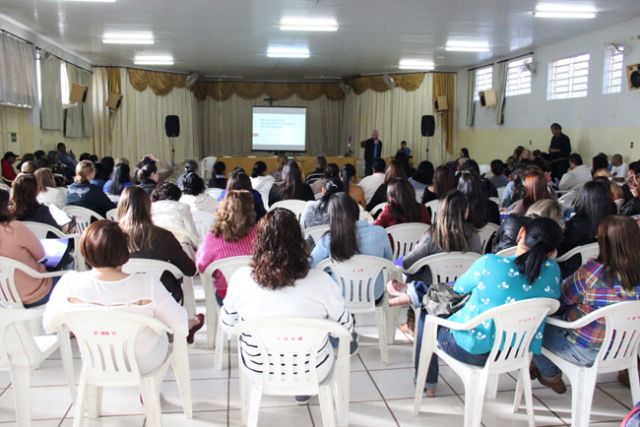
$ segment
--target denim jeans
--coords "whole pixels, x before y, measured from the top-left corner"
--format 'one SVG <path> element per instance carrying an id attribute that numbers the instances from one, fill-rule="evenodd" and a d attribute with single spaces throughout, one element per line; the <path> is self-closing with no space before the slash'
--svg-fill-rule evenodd
<path id="1" fill-rule="evenodd" d="M 592 366 L 597 356 L 598 351 L 584 347 L 578 344 L 573 344 L 567 339 L 566 330 L 552 325 L 546 325 L 543 340 L 543 346 L 558 356 L 577 365 L 584 366 Z M 533 360 L 541 375 L 546 378 L 550 378 L 560 373 L 558 367 L 546 357 L 541 355 L 534 355 Z"/>
<path id="2" fill-rule="evenodd" d="M 37 301 L 29 304 L 23 304 L 23 305 L 25 309 L 40 306 L 46 304 L 49 300 L 54 288 L 60 279 L 60 276 L 56 277 L 52 277 L 52 284 L 50 289 L 46 295 L 44 297 Z"/>

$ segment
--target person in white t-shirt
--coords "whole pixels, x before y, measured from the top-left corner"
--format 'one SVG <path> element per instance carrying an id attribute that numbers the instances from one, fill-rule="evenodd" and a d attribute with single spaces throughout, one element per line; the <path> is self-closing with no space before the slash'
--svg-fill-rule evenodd
<path id="1" fill-rule="evenodd" d="M 625 163 L 623 161 L 622 155 L 618 154 L 614 154 L 611 159 L 611 176 L 614 181 L 619 182 L 624 182 L 626 178 L 628 171 L 628 165 Z"/>
<path id="2" fill-rule="evenodd" d="M 373 173 L 372 175 L 365 176 L 358 184 L 363 190 L 366 203 L 368 204 L 378 188 L 384 183 L 386 166 L 385 160 L 381 158 L 375 160 L 372 167 Z"/>
<path id="3" fill-rule="evenodd" d="M 563 175 L 559 183 L 559 187 L 560 191 L 579 191 L 583 187 L 585 183 L 589 182 L 593 179 L 590 168 L 583 164 L 582 157 L 576 153 L 572 153 L 569 157 L 569 165 L 570 163 L 569 171 Z"/>
<path id="4" fill-rule="evenodd" d="M 80 251 L 93 270 L 82 272 L 70 272 L 61 277 L 54 289 L 44 311 L 43 324 L 45 331 L 49 333 L 56 332 L 59 315 L 72 310 L 102 307 L 115 307 L 119 310 L 136 313 L 158 319 L 172 329 L 177 338 L 186 339 L 188 328 L 187 313 L 163 286 L 161 282 L 148 275 L 130 275 L 122 272 L 122 267 L 129 259 L 129 251 L 127 245 L 127 236 L 119 227 L 117 223 L 102 219 L 90 225 L 84 233 L 80 243 Z M 148 328 L 143 328 L 136 338 L 135 347 L 136 359 L 141 373 L 147 373 L 158 367 L 165 360 L 168 349 L 168 340 L 166 335 L 159 335 Z"/>

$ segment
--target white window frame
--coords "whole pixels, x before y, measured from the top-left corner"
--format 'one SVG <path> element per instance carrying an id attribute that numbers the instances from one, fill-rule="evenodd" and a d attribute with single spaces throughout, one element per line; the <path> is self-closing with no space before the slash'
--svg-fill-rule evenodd
<path id="1" fill-rule="evenodd" d="M 474 101 L 479 101 L 479 92 L 482 91 L 493 88 L 493 64 L 485 67 L 479 68 L 474 71 L 475 75 L 474 96 Z"/>
<path id="2" fill-rule="evenodd" d="M 590 54 L 585 53 L 559 59 L 554 61 L 549 64 L 548 75 L 547 96 L 547 100 L 555 100 L 579 98 L 588 96 L 588 85 Z"/>
<path id="3" fill-rule="evenodd" d="M 507 78 L 505 96 L 507 97 L 523 95 L 527 95 L 531 93 L 532 75 L 531 71 L 526 68 L 526 64 L 530 64 L 533 60 L 532 56 L 522 57 L 508 62 L 507 67 Z"/>
<path id="4" fill-rule="evenodd" d="M 622 46 L 619 50 L 606 50 L 605 57 L 603 79 L 603 94 L 613 94 L 622 92 L 623 81 L 624 77 L 624 49 Z"/>

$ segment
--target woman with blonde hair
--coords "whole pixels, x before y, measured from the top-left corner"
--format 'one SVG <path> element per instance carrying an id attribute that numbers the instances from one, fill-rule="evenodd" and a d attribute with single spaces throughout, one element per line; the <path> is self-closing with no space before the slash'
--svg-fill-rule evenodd
<path id="1" fill-rule="evenodd" d="M 214 225 L 200 246 L 196 254 L 196 265 L 201 274 L 214 261 L 236 256 L 251 255 L 256 234 L 256 215 L 253 204 L 254 199 L 252 193 L 246 190 L 230 190 L 225 195 L 214 216 Z M 220 271 L 216 270 L 213 275 L 217 302 L 221 307 L 227 291 L 227 281 Z"/>
<path id="2" fill-rule="evenodd" d="M 88 160 L 83 160 L 78 163 L 76 167 L 76 175 L 72 184 L 68 186 L 67 200 L 67 204 L 83 207 L 93 211 L 105 218 L 107 211 L 115 208 L 115 204 L 105 195 L 101 188 L 89 183 L 95 177 L 96 173 L 93 163 Z"/>
<path id="3" fill-rule="evenodd" d="M 67 193 L 66 189 L 60 187 L 56 187 L 55 180 L 53 174 L 49 168 L 41 168 L 35 171 L 34 175 L 37 181 L 37 188 L 38 192 L 37 197 L 38 202 L 46 206 L 53 205 L 57 206 L 59 208 L 63 208 L 66 204 Z"/>

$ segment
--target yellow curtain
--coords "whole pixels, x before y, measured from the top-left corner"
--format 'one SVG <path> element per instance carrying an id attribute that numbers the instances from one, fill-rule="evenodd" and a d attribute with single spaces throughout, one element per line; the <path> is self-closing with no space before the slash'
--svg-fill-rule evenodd
<path id="1" fill-rule="evenodd" d="M 390 89 L 384 80 L 382 75 L 377 76 L 373 76 L 359 77 L 348 80 L 347 82 L 353 89 L 356 94 L 359 95 L 370 89 L 379 92 L 385 92 Z M 425 76 L 425 73 L 413 73 L 411 74 L 399 74 L 390 76 L 394 80 L 396 88 L 397 86 L 407 91 L 415 91 L 421 86 Z"/>
<path id="2" fill-rule="evenodd" d="M 161 96 L 165 95 L 175 88 L 181 88 L 185 87 L 185 75 L 149 71 L 134 69 L 128 69 L 128 75 L 130 83 L 136 90 L 143 91 L 149 86 L 155 94 Z"/>
<path id="3" fill-rule="evenodd" d="M 442 129 L 444 133 L 445 146 L 448 153 L 452 153 L 454 145 L 454 126 L 455 94 L 455 74 L 451 73 L 433 73 L 433 96 L 435 100 L 439 96 L 445 96 L 447 100 L 448 109 L 442 113 Z"/>

